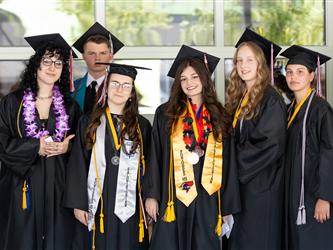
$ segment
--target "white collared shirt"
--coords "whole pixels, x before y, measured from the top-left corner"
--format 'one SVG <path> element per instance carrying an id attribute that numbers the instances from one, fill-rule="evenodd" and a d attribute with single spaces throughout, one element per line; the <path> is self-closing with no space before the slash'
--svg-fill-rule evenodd
<path id="1" fill-rule="evenodd" d="M 99 87 L 100 87 L 104 80 L 105 76 L 106 75 L 104 75 L 97 79 L 95 79 L 88 73 L 87 81 L 86 83 L 86 87 L 88 87 L 91 83 L 92 81 L 96 81 L 97 83 L 96 87 L 96 91 L 97 91 Z"/>

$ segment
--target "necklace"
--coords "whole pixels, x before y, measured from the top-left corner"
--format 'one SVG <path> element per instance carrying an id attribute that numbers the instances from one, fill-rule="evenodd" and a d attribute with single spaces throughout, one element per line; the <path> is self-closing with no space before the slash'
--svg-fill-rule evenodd
<path id="1" fill-rule="evenodd" d="M 43 100 L 51 99 L 52 97 L 52 95 L 46 97 L 40 96 L 36 96 L 36 99 Z"/>
<path id="2" fill-rule="evenodd" d="M 38 139 L 43 136 L 49 135 L 51 133 L 45 128 L 39 128 L 36 122 L 36 99 L 35 94 L 30 90 L 32 89 L 28 89 L 24 91 L 23 102 L 23 106 L 24 110 L 23 113 L 25 128 L 26 136 L 32 138 Z M 53 136 L 52 134 L 52 139 L 57 142 L 59 142 L 63 140 L 66 134 L 69 129 L 69 117 L 66 111 L 64 103 L 63 96 L 60 91 L 58 86 L 54 86 L 52 91 L 52 95 L 53 111 L 56 117 L 56 126 Z"/>

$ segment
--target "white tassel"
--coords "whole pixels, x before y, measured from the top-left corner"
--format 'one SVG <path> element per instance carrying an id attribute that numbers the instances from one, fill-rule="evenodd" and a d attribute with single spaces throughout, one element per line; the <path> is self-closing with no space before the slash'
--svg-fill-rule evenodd
<path id="1" fill-rule="evenodd" d="M 297 218 L 296 225 L 302 225 L 306 224 L 306 213 L 305 206 L 300 206 L 302 207 L 299 207 Z"/>

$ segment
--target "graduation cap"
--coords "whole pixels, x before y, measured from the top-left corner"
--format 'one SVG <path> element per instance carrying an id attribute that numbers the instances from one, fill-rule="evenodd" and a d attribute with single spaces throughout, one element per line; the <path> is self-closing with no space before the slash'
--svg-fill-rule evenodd
<path id="1" fill-rule="evenodd" d="M 207 67 L 210 73 L 214 72 L 215 69 L 220 59 L 220 58 L 214 56 L 198 50 L 193 48 L 186 45 L 182 45 L 170 69 L 167 75 L 173 78 L 175 78 L 176 72 L 181 63 L 187 59 L 198 59 L 202 61 Z"/>
<path id="2" fill-rule="evenodd" d="M 72 45 L 80 52 L 83 53 L 84 51 L 84 46 L 88 39 L 92 36 L 97 35 L 101 35 L 105 37 L 106 39 L 110 41 L 110 45 L 114 54 L 116 54 L 124 45 L 122 42 L 109 31 L 103 26 L 100 23 L 96 22 Z M 110 40 L 111 37 L 111 42 Z"/>
<path id="3" fill-rule="evenodd" d="M 137 69 L 147 70 L 151 70 L 151 68 L 148 68 L 137 66 L 122 64 L 113 63 L 105 62 L 97 62 L 96 64 L 110 65 L 108 70 L 109 74 L 110 74 L 114 73 L 128 76 L 132 78 L 133 80 L 133 82 L 136 78 L 137 73 Z M 105 103 L 106 91 L 107 93 L 106 84 L 107 86 L 106 81 L 107 77 L 104 78 L 104 79 L 102 91 L 101 90 L 100 96 L 98 99 L 98 104 L 104 106 Z"/>
<path id="4" fill-rule="evenodd" d="M 115 73 L 128 76 L 135 80 L 137 73 L 137 69 L 150 70 L 152 69 L 143 67 L 130 65 L 113 63 L 99 62 L 95 63 L 98 64 L 109 65 L 109 69 L 108 70 L 109 74 Z"/>
<path id="5" fill-rule="evenodd" d="M 317 67 L 317 95 L 321 96 L 320 74 L 320 65 L 326 62 L 332 58 L 320 53 L 311 50 L 297 45 L 293 45 L 281 53 L 281 55 L 289 59 L 289 60 L 286 66 L 289 65 L 295 64 L 299 64 L 304 66 L 311 70 L 315 71 Z"/>
<path id="6" fill-rule="evenodd" d="M 259 46 L 262 50 L 265 56 L 267 64 L 269 65 L 273 63 L 275 58 L 281 50 L 282 48 L 276 44 L 270 41 L 253 31 L 247 28 L 246 28 L 239 40 L 236 44 L 235 47 L 237 48 L 241 43 L 246 42 L 253 42 Z"/>
<path id="7" fill-rule="evenodd" d="M 318 59 L 319 61 L 320 65 L 326 62 L 331 59 L 331 58 L 327 56 L 311 50 L 297 45 L 293 45 L 281 53 L 281 55 L 289 59 L 287 65 L 292 64 L 298 64 L 303 65 L 312 70 L 315 71 L 318 65 Z"/>
<path id="8" fill-rule="evenodd" d="M 59 33 L 54 33 L 52 34 L 46 34 L 33 36 L 25 37 L 24 38 L 32 48 L 36 51 L 43 46 L 48 43 L 53 43 L 57 46 L 62 49 L 69 55 L 72 53 L 73 58 L 77 58 L 77 55 L 73 52 L 69 52 L 71 51 L 71 47 L 64 39 Z"/>

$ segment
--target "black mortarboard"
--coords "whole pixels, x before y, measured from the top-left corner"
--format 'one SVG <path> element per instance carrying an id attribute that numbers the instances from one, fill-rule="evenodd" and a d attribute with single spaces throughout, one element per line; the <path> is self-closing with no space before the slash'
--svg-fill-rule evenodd
<path id="1" fill-rule="evenodd" d="M 32 48 L 36 51 L 47 43 L 53 43 L 57 46 L 65 51 L 68 55 L 69 57 L 70 53 L 71 47 L 64 39 L 59 33 L 54 33 L 52 34 L 46 34 L 33 36 L 25 37 L 24 38 Z M 77 55 L 73 52 L 72 51 L 72 56 L 77 59 Z"/>
<path id="2" fill-rule="evenodd" d="M 109 69 L 108 70 L 109 74 L 115 73 L 128 76 L 135 80 L 137 73 L 137 69 L 150 70 L 152 69 L 150 68 L 148 68 L 137 66 L 123 64 L 111 63 L 98 62 L 95 64 L 100 64 L 109 65 Z"/>
<path id="3" fill-rule="evenodd" d="M 241 43 L 246 42 L 253 42 L 259 46 L 262 50 L 265 56 L 267 64 L 270 65 L 271 63 L 271 45 L 273 45 L 273 61 L 275 58 L 281 50 L 282 48 L 276 44 L 270 41 L 253 31 L 247 28 L 246 28 L 239 40 L 236 44 L 235 47 L 237 48 Z"/>
<path id="4" fill-rule="evenodd" d="M 289 59 L 287 65 L 292 64 L 298 64 L 303 65 L 312 70 L 315 71 L 318 65 L 318 56 L 319 58 L 320 65 L 326 62 L 331 59 L 330 57 L 297 45 L 293 45 L 281 53 L 281 55 Z"/>
<path id="5" fill-rule="evenodd" d="M 201 60 L 204 64 L 209 65 L 208 66 L 209 70 L 210 73 L 214 72 L 215 69 L 220 59 L 220 58 L 214 56 L 198 50 L 188 46 L 184 45 L 182 45 L 167 75 L 173 78 L 174 78 L 176 74 L 178 68 L 183 61 L 187 59 L 193 59 L 195 58 Z M 206 64 L 206 60 L 207 60 L 207 64 Z"/>
<path id="6" fill-rule="evenodd" d="M 108 39 L 108 41 L 111 35 L 112 44 L 113 48 L 113 54 L 116 54 L 124 45 L 121 41 L 103 26 L 97 22 L 96 22 L 72 45 L 80 52 L 83 53 L 84 51 L 84 46 L 88 38 L 95 35 L 101 35 Z"/>

